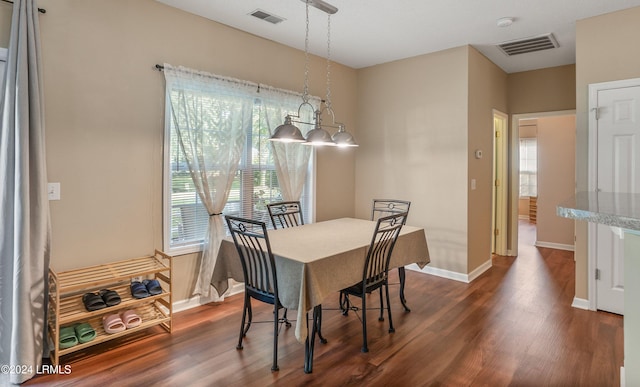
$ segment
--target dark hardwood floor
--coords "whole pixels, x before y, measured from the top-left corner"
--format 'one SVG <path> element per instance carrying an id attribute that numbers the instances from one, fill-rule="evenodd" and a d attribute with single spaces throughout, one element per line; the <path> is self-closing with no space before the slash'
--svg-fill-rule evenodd
<path id="1" fill-rule="evenodd" d="M 317 342 L 313 374 L 303 373 L 304 346 L 296 341 L 293 327 L 281 332 L 279 350 L 279 372 L 271 373 L 271 324 L 253 324 L 241 351 L 235 350 L 242 309 L 242 296 L 236 295 L 221 303 L 213 303 L 175 314 L 174 331 L 171 335 L 155 328 L 137 336 L 98 345 L 86 351 L 62 357 L 62 363 L 71 365 L 71 373 L 66 375 L 39 375 L 24 385 L 97 386 L 111 385 L 126 386 L 256 386 L 279 385 L 342 386 L 346 385 L 397 386 L 620 386 L 620 367 L 623 363 L 623 322 L 621 316 L 571 308 L 574 291 L 574 269 L 573 252 L 533 247 L 534 229 L 524 222 L 521 226 L 520 256 L 516 258 L 495 256 L 492 268 L 469 285 L 407 270 L 407 296 L 412 312 L 406 314 L 397 298 L 398 286 L 392 287 L 393 315 L 396 332 L 389 335 L 387 321 L 378 322 L 374 310 L 368 322 L 370 353 L 361 353 L 361 324 L 354 314 L 344 317 L 335 309 L 323 312 L 323 332 L 329 342 L 324 345 Z M 255 320 L 269 320 L 270 307 L 254 303 Z M 337 293 L 324 307 L 337 308 Z M 375 295 L 371 300 L 374 306 L 378 301 Z"/>

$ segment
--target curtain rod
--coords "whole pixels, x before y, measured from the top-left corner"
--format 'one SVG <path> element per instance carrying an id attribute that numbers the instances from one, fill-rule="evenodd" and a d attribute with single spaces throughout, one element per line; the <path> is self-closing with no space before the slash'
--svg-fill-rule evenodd
<path id="1" fill-rule="evenodd" d="M 40 8 L 38 8 L 38 12 L 43 13 L 41 14 L 45 14 L 46 13 L 46 9 Z M 10 0 L 0 0 L 1 1 L 6 3 L 13 4 L 14 2 Z"/>
<path id="2" fill-rule="evenodd" d="M 209 75 L 221 80 L 243 84 L 256 87 L 259 94 L 261 88 L 272 90 L 280 92 L 287 94 L 298 96 L 302 96 L 302 94 L 294 91 L 283 89 L 278 88 L 262 84 L 231 78 L 226 77 L 213 74 L 209 74 Z M 158 71 L 164 71 L 164 66 L 160 64 L 155 64 L 154 69 Z M 315 96 L 314 98 L 318 98 L 319 101 L 324 102 L 324 100 Z"/>

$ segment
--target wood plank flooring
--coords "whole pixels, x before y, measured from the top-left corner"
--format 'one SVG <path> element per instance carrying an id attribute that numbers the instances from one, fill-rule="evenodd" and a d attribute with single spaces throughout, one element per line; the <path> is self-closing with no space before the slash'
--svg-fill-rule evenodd
<path id="1" fill-rule="evenodd" d="M 254 324 L 248 334 L 242 351 L 235 350 L 242 309 L 242 296 L 234 296 L 221 303 L 213 303 L 175 314 L 173 335 L 154 328 L 143 334 L 98 345 L 86 351 L 62 357 L 62 363 L 71 365 L 71 373 L 66 375 L 39 375 L 23 385 L 30 386 L 152 386 L 265 386 L 272 385 L 301 386 L 580 386 L 620 386 L 620 367 L 623 363 L 623 321 L 621 316 L 571 308 L 574 291 L 574 269 L 573 252 L 533 247 L 534 227 L 523 222 L 521 229 L 520 257 L 516 258 L 494 256 L 492 268 L 470 284 L 461 283 L 407 270 L 407 298 L 412 311 L 405 314 L 397 297 L 398 286 L 391 287 L 395 334 L 388 334 L 388 321 L 377 322 L 376 311 L 371 311 L 368 327 L 370 353 L 361 353 L 361 324 L 353 313 L 346 317 L 335 310 L 325 310 L 323 314 L 323 332 L 329 342 L 324 345 L 317 342 L 313 374 L 303 373 L 304 346 L 296 341 L 293 328 L 281 330 L 279 349 L 279 372 L 271 373 L 271 324 Z M 269 320 L 270 308 L 254 302 L 254 320 Z M 337 309 L 338 294 L 323 306 Z M 374 307 L 378 301 L 375 295 L 371 300 Z"/>

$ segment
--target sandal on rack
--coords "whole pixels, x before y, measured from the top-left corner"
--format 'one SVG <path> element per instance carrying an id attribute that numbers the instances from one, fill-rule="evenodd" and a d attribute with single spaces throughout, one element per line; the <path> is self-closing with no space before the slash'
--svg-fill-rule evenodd
<path id="1" fill-rule="evenodd" d="M 103 316 L 103 325 L 105 332 L 111 334 L 118 333 L 123 331 L 127 328 L 118 314 L 111 314 Z"/>
<path id="2" fill-rule="evenodd" d="M 108 306 L 113 306 L 121 303 L 121 298 L 117 292 L 113 290 L 107 289 L 103 289 L 101 290 L 100 290 L 99 294 L 106 304 Z"/>
<path id="3" fill-rule="evenodd" d="M 149 280 L 144 280 L 143 283 L 147 289 L 150 295 L 157 295 L 162 293 L 162 288 L 158 280 L 156 279 L 153 279 Z"/>
<path id="4" fill-rule="evenodd" d="M 142 322 L 142 320 L 135 310 L 126 310 L 120 314 L 121 319 L 125 325 L 127 329 L 133 328 L 139 326 Z"/>
<path id="5" fill-rule="evenodd" d="M 74 326 L 75 333 L 79 343 L 86 343 L 92 341 L 97 335 L 95 330 L 89 323 L 85 322 Z"/>
<path id="6" fill-rule="evenodd" d="M 135 298 L 139 299 L 149 297 L 149 292 L 144 284 L 138 281 L 132 281 L 130 287 L 132 296 Z"/>
<path id="7" fill-rule="evenodd" d="M 82 298 L 83 303 L 87 311 L 94 311 L 102 309 L 106 307 L 107 305 L 101 296 L 95 293 L 85 293 Z"/>
<path id="8" fill-rule="evenodd" d="M 73 326 L 69 326 L 60 328 L 59 337 L 59 348 L 64 349 L 72 347 L 78 344 L 78 340 L 75 330 Z"/>

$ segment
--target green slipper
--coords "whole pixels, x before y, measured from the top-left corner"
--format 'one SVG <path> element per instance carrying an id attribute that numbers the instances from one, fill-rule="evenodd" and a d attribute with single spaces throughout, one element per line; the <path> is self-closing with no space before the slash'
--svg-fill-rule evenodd
<path id="1" fill-rule="evenodd" d="M 96 332 L 89 323 L 84 322 L 79 324 L 75 325 L 75 333 L 77 338 L 80 343 L 85 343 L 93 340 L 97 336 Z"/>
<path id="2" fill-rule="evenodd" d="M 60 349 L 64 349 L 72 347 L 78 344 L 78 338 L 76 337 L 76 333 L 74 327 L 70 326 L 66 327 L 60 328 L 59 337 L 59 341 L 60 339 L 59 345 Z"/>

